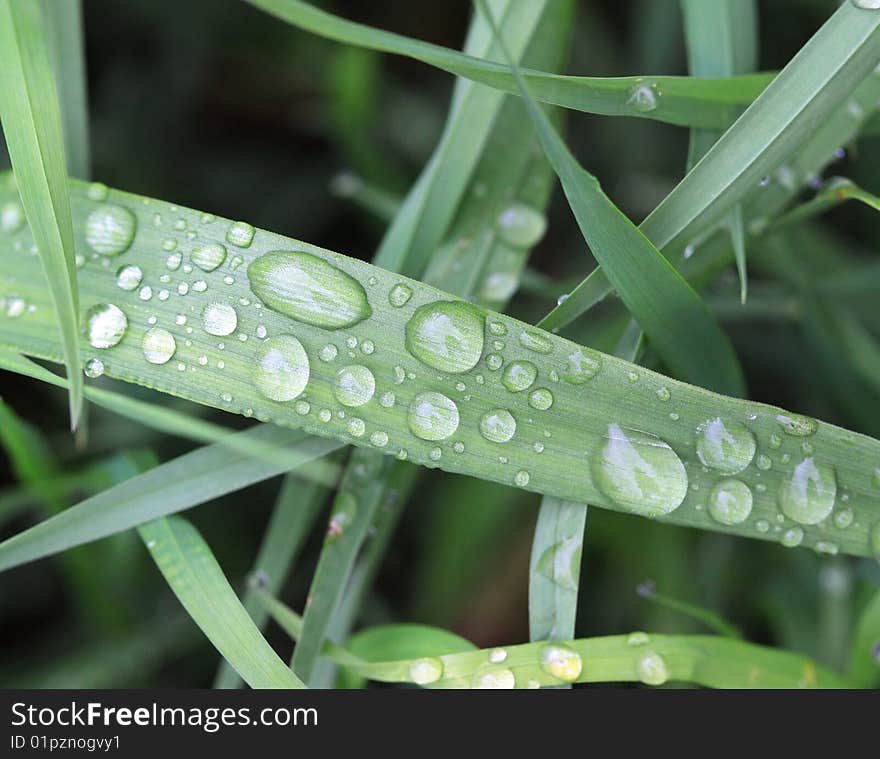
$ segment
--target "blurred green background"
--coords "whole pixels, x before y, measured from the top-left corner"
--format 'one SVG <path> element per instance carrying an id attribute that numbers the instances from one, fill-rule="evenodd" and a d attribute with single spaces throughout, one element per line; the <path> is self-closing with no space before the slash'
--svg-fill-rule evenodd
<path id="1" fill-rule="evenodd" d="M 446 116 L 453 77 L 415 62 L 340 46 L 299 32 L 237 0 L 84 0 L 94 177 L 112 186 L 225 215 L 369 261 L 381 237 L 385 223 L 340 192 L 340 176 L 354 175 L 396 197 L 404 194 L 435 146 Z M 577 636 L 645 629 L 661 632 L 703 631 L 697 622 L 639 596 L 635 587 L 649 578 L 662 593 L 713 609 L 739 626 L 750 640 L 797 649 L 839 667 L 855 615 L 880 580 L 875 563 L 785 550 L 778 546 L 674 528 L 595 509 L 588 514 Z M 125 535 L 4 574 L 0 582 L 0 686 L 208 686 L 220 658 L 183 612 L 135 535 Z M 416 621 L 451 628 L 482 647 L 528 640 L 527 596 L 529 552 L 539 496 L 435 471 L 426 473 L 405 513 L 361 622 Z M 751 396 L 874 435 L 880 432 L 878 397 L 794 310 L 785 316 L 751 307 L 725 321 L 746 370 Z M 630 218 L 640 221 L 683 175 L 687 151 L 687 130 L 645 120 L 567 114 L 568 144 Z M 687 73 L 678 0 L 579 2 L 568 72 L 603 76 Z M 94 468 L 92 488 L 131 476 L 137 456 L 167 460 L 190 447 L 92 408 L 89 444 L 79 448 L 68 433 L 64 393 L 3 373 L 0 393 L 43 439 L 56 474 Z M 277 479 L 190 511 L 234 585 L 240 589 L 260 541 L 279 483 Z M 469 0 L 341 2 L 321 4 L 348 18 L 452 47 L 460 48 L 472 9 Z M 766 0 L 760 3 L 760 63 L 763 70 L 781 68 L 836 7 L 832 0 Z M 556 191 L 549 213 L 549 231 L 532 256 L 532 267 L 557 279 L 584 275 L 593 265 L 563 197 Z M 877 254 L 877 212 L 851 203 L 822 218 L 823 244 L 838 246 L 857 263 Z M 831 168 L 878 193 L 879 141 L 864 139 Z M 749 251 L 754 303 L 799 297 L 775 277 L 771 258 Z M 301 610 L 324 532 L 319 528 L 311 537 L 282 598 Z M 570 333 L 607 351 L 617 312 L 601 306 Z M 18 532 L 47 513 L 36 495 L 11 516 L 0 513 L 0 538 Z M 522 294 L 513 300 L 510 313 L 534 322 L 553 302 Z M 9 461 L 0 454 L 0 496 L 21 492 Z M 723 299 L 738 291 L 733 269 L 723 274 L 711 295 Z M 243 420 L 161 398 L 231 426 L 244 426 Z M 271 625 L 267 637 L 286 658 L 291 644 Z M 74 487 L 64 502 L 73 503 L 90 490 Z M 117 459 L 121 451 L 137 452 L 136 458 Z"/>

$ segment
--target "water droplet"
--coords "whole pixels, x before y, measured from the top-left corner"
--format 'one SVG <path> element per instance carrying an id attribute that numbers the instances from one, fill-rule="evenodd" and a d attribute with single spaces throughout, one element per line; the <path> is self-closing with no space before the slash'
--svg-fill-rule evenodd
<path id="1" fill-rule="evenodd" d="M 140 300 L 145 301 L 150 300 L 153 296 L 153 292 L 151 287 L 147 285 L 143 287 L 139 290 L 138 296 Z"/>
<path id="2" fill-rule="evenodd" d="M 880 0 L 851 0 L 853 5 L 858 8 L 862 9 L 871 10 L 876 10 L 880 9 Z"/>
<path id="3" fill-rule="evenodd" d="M 757 468 L 763 471 L 769 470 L 772 466 L 772 461 L 767 455 L 763 454 L 759 454 L 757 458 L 756 463 Z"/>
<path id="4" fill-rule="evenodd" d="M 217 336 L 224 336 L 229 335 L 234 332 L 237 326 L 237 314 L 233 307 L 226 303 L 214 302 L 206 305 L 203 311 L 203 329 L 209 334 Z"/>
<path id="5" fill-rule="evenodd" d="M 225 260 L 227 255 L 227 251 L 225 247 L 218 243 L 205 243 L 197 246 L 193 248 L 190 254 L 190 258 L 193 263 L 205 272 L 211 272 L 218 268 Z"/>
<path id="6" fill-rule="evenodd" d="M 492 442 L 503 443 L 509 441 L 514 435 L 516 431 L 516 421 L 510 412 L 504 409 L 497 409 L 487 412 L 482 418 L 480 424 L 480 431 L 484 438 Z"/>
<path id="7" fill-rule="evenodd" d="M 751 490 L 744 482 L 734 479 L 726 479 L 716 484 L 710 492 L 708 510 L 711 516 L 721 524 L 732 525 L 741 523 L 747 519 L 751 512 L 753 503 L 753 496 Z"/>
<path id="8" fill-rule="evenodd" d="M 776 422 L 781 426 L 785 433 L 794 436 L 809 436 L 815 433 L 817 426 L 815 421 L 807 417 L 791 414 L 780 414 L 776 416 Z"/>
<path id="9" fill-rule="evenodd" d="M 459 425 L 459 411 L 454 401 L 440 393 L 428 391 L 418 394 L 413 400 L 409 407 L 408 418 L 409 426 L 412 433 L 423 440 L 434 441 L 444 440 L 454 434 Z"/>
<path id="10" fill-rule="evenodd" d="M 491 371 L 496 371 L 501 367 L 503 363 L 503 359 L 501 355 L 496 353 L 491 353 L 486 356 L 486 362 L 487 368 Z"/>
<path id="11" fill-rule="evenodd" d="M 403 283 L 397 283 L 390 289 L 388 298 L 391 305 L 398 308 L 404 306 L 410 299 L 413 293 L 412 288 Z"/>
<path id="12" fill-rule="evenodd" d="M 136 218 L 131 211 L 120 206 L 110 205 L 101 205 L 90 213 L 86 221 L 86 230 L 85 235 L 86 241 L 93 250 L 102 255 L 115 256 L 124 252 L 131 244 L 135 234 L 136 224 Z"/>
<path id="13" fill-rule="evenodd" d="M 667 387 L 661 387 L 656 391 L 656 395 L 658 399 L 664 402 L 670 400 L 671 394 Z"/>
<path id="14" fill-rule="evenodd" d="M 543 354 L 548 354 L 553 352 L 553 344 L 550 339 L 538 333 L 534 332 L 523 331 L 519 335 L 519 341 L 522 346 L 529 350 Z"/>
<path id="15" fill-rule="evenodd" d="M 376 431 L 371 434 L 370 439 L 371 444 L 377 447 L 383 447 L 387 445 L 389 438 L 386 432 L 382 431 Z"/>
<path id="16" fill-rule="evenodd" d="M 361 351 L 366 355 L 372 355 L 375 351 L 375 345 L 372 340 L 366 339 L 361 344 Z"/>
<path id="17" fill-rule="evenodd" d="M 495 664 L 501 663 L 505 661 L 508 655 L 506 650 L 502 648 L 496 648 L 489 651 L 488 656 L 488 662 Z"/>
<path id="18" fill-rule="evenodd" d="M 364 289 L 356 279 L 322 259 L 307 253 L 290 251 L 274 251 L 261 256 L 249 265 L 247 272 L 253 291 L 269 308 L 299 321 L 323 328 L 333 330 L 354 325 L 373 314 Z"/>
<path id="19" fill-rule="evenodd" d="M 226 235 L 226 241 L 231 244 L 244 248 L 249 247 L 253 240 L 255 234 L 255 230 L 253 226 L 244 222 L 235 222 L 230 225 Z"/>
<path id="20" fill-rule="evenodd" d="M 499 237 L 510 245 L 519 248 L 529 248 L 533 246 L 544 236 L 547 226 L 546 218 L 542 213 L 526 205 L 519 203 L 514 203 L 503 210 L 498 217 L 496 224 Z"/>
<path id="21" fill-rule="evenodd" d="M 648 644 L 650 641 L 648 634 L 642 631 L 634 631 L 627 636 L 626 645 L 636 647 Z"/>
<path id="22" fill-rule="evenodd" d="M 820 522 L 829 516 L 835 504 L 837 485 L 833 467 L 816 463 L 811 456 L 803 460 L 783 483 L 779 492 L 779 503 L 784 514 L 799 524 L 811 525 Z"/>
<path id="23" fill-rule="evenodd" d="M 756 449 L 756 442 L 754 436 L 743 424 L 736 422 L 724 422 L 720 417 L 700 424 L 697 430 L 696 451 L 700 460 L 704 465 L 728 474 L 735 474 L 745 469 L 753 459 Z"/>
<path id="24" fill-rule="evenodd" d="M 537 376 L 538 371 L 536 366 L 532 363 L 527 361 L 513 361 L 506 366 L 502 375 L 501 381 L 505 388 L 512 392 L 517 392 L 522 391 L 530 387 L 534 382 Z"/>
<path id="25" fill-rule="evenodd" d="M 658 87 L 656 83 L 639 80 L 630 90 L 627 102 L 635 111 L 643 113 L 651 112 L 657 108 L 657 102 L 659 95 Z"/>
<path id="26" fill-rule="evenodd" d="M 757 520 L 756 525 L 755 524 L 757 530 L 761 533 L 767 533 L 770 527 L 768 520 Z"/>
<path id="27" fill-rule="evenodd" d="M 495 336 L 503 336 L 507 334 L 507 328 L 502 322 L 498 321 L 490 321 L 488 325 L 488 329 L 491 334 Z"/>
<path id="28" fill-rule="evenodd" d="M 441 301 L 422 306 L 416 310 L 406 326 L 406 347 L 412 355 L 426 365 L 450 373 L 462 373 L 471 369 L 480 361 L 484 340 L 484 315 L 471 304 L 458 301 Z"/>
<path id="29" fill-rule="evenodd" d="M 320 349 L 319 354 L 320 359 L 325 362 L 329 362 L 335 359 L 338 354 L 337 346 L 333 344 L 327 344 Z"/>
<path id="30" fill-rule="evenodd" d="M 539 664 L 542 670 L 556 678 L 565 682 L 574 682 L 580 676 L 583 666 L 582 658 L 579 654 L 568 646 L 557 644 L 550 644 L 541 648 Z"/>
<path id="31" fill-rule="evenodd" d="M 9 235 L 13 234 L 20 230 L 24 225 L 25 221 L 25 215 L 22 206 L 16 201 L 11 201 L 4 204 L 0 209 L 0 231 Z"/>
<path id="32" fill-rule="evenodd" d="M 833 519 L 835 526 L 839 529 L 847 529 L 852 523 L 854 519 L 854 514 L 851 508 L 846 507 L 835 512 Z"/>
<path id="33" fill-rule="evenodd" d="M 530 393 L 529 398 L 529 404 L 534 408 L 540 410 L 547 410 L 552 406 L 554 399 L 550 390 L 546 388 L 538 388 Z"/>
<path id="34" fill-rule="evenodd" d="M 795 527 L 785 531 L 780 538 L 780 543 L 785 547 L 797 547 L 802 543 L 804 536 L 804 531 L 799 527 Z"/>
<path id="35" fill-rule="evenodd" d="M 351 418 L 348 422 L 347 427 L 350 434 L 355 437 L 361 437 L 365 432 L 366 427 L 364 421 L 358 418 Z"/>
<path id="36" fill-rule="evenodd" d="M 514 478 L 514 482 L 517 486 L 521 487 L 525 487 L 529 484 L 530 480 L 530 474 L 525 470 L 520 470 L 515 474 Z"/>
<path id="37" fill-rule="evenodd" d="M 357 407 L 366 404 L 373 396 L 375 392 L 375 379 L 373 374 L 367 367 L 360 365 L 352 365 L 341 368 L 336 375 L 334 389 L 334 394 L 338 401 L 347 407 Z"/>
<path id="38" fill-rule="evenodd" d="M 155 327 L 147 331 L 143 339 L 142 348 L 145 357 L 148 362 L 161 365 L 167 363 L 172 357 L 176 350 L 176 343 L 175 339 L 171 333 L 164 329 L 159 327 Z"/>
<path id="39" fill-rule="evenodd" d="M 566 368 L 562 370 L 561 374 L 563 379 L 570 384 L 582 384 L 595 377 L 601 367 L 601 360 L 599 354 L 591 352 L 590 355 L 585 354 L 581 349 L 572 353 L 568 357 L 568 362 Z"/>
<path id="40" fill-rule="evenodd" d="M 593 462 L 593 472 L 600 490 L 615 503 L 637 513 L 647 516 L 658 516 L 668 514 L 680 506 L 687 494 L 688 478 L 681 460 L 667 443 L 652 435 L 636 432 L 625 433 L 617 424 L 610 424 L 608 432 L 607 441 L 598 451 Z"/>
<path id="41" fill-rule="evenodd" d="M 84 366 L 84 375 L 90 378 L 96 378 L 102 376 L 105 370 L 105 367 L 102 361 L 96 358 L 92 358 L 87 361 Z"/>
<path id="42" fill-rule="evenodd" d="M 207 283 L 203 280 L 198 280 L 193 283 L 193 290 L 197 292 L 203 292 L 207 290 Z"/>
<path id="43" fill-rule="evenodd" d="M 560 306 L 571 296 L 567 293 L 565 293 L 558 296 L 557 301 L 557 306 Z"/>
<path id="44" fill-rule="evenodd" d="M 128 321 L 124 312 L 113 304 L 102 303 L 93 306 L 85 313 L 85 333 L 92 348 L 105 349 L 114 347 L 121 341 L 125 334 L 128 326 Z"/>
<path id="45" fill-rule="evenodd" d="M 478 671 L 474 676 L 471 682 L 472 689 L 514 689 L 516 683 L 514 674 L 510 669 L 504 668 L 499 669 L 495 668 L 485 671 Z"/>
<path id="46" fill-rule="evenodd" d="M 413 683 L 420 685 L 430 684 L 439 680 L 442 676 L 444 667 L 441 660 L 433 657 L 425 657 L 412 660 L 409 665 L 409 676 Z"/>
<path id="47" fill-rule="evenodd" d="M 300 341 L 292 335 L 279 335 L 268 339 L 260 345 L 257 351 L 253 379 L 257 390 L 268 399 L 281 402 L 289 401 L 298 397 L 305 389 L 309 379 L 310 371 L 308 356 Z"/>
<path id="48" fill-rule="evenodd" d="M 654 652 L 647 652 L 639 658 L 636 665 L 636 670 L 640 681 L 649 685 L 660 685 L 666 682 L 669 677 L 665 661 L 660 655 Z"/>

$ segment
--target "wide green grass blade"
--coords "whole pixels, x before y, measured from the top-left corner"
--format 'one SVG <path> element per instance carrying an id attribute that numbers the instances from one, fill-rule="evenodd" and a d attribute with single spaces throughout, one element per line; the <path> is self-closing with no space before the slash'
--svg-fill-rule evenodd
<path id="1" fill-rule="evenodd" d="M 721 130 L 729 125 L 743 108 L 753 101 L 772 79 L 772 73 L 718 80 L 670 76 L 621 77 L 614 78 L 565 76 L 526 69 L 522 73 L 534 97 L 544 102 L 596 114 L 648 118 L 679 125 Z M 516 83 L 508 67 L 491 61 L 480 60 L 446 48 L 354 23 L 297 0 L 247 0 L 252 4 L 287 22 L 312 33 L 340 42 L 410 57 L 452 73 L 513 94 L 518 94 Z M 517 3 L 521 5 L 537 5 L 537 3 Z"/>
<path id="2" fill-rule="evenodd" d="M 664 361 L 680 376 L 691 382 L 734 395 L 742 395 L 745 389 L 742 373 L 730 342 L 699 297 L 642 232 L 618 209 L 602 190 L 597 180 L 579 165 L 541 109 L 530 99 L 512 58 L 510 63 L 523 91 L 523 97 L 545 153 L 560 179 L 567 198 L 586 242 L 605 273 Z M 488 12 L 483 2 L 479 5 Z"/>
<path id="3" fill-rule="evenodd" d="M 115 534 L 155 519 L 187 509 L 259 482 L 323 456 L 340 447 L 340 443 L 312 438 L 302 432 L 264 425 L 237 434 L 277 448 L 286 455 L 286 462 L 281 466 L 230 451 L 226 445 L 214 444 L 183 455 L 100 493 L 0 543 L 0 571 Z"/>
<path id="4" fill-rule="evenodd" d="M 438 371 L 416 359 L 406 347 L 406 326 L 418 308 L 452 298 L 439 290 L 314 246 L 259 229 L 248 248 L 230 248 L 228 265 L 209 274 L 198 272 L 175 274 L 166 301 L 153 294 L 149 302 L 117 286 L 115 272 L 96 257 L 78 271 L 85 304 L 114 303 L 128 315 L 129 328 L 117 346 L 99 352 L 107 375 L 150 386 L 201 403 L 397 455 L 409 460 L 599 507 L 644 514 L 645 503 L 623 503 L 593 472 L 613 430 L 648 432 L 668 444 L 687 474 L 662 483 L 661 492 L 684 492 L 684 500 L 658 520 L 777 541 L 790 529 L 804 529 L 802 545 L 870 555 L 869 533 L 880 515 L 880 492 L 870 484 L 870 472 L 880 455 L 879 441 L 818 422 L 806 424 L 812 454 L 805 453 L 800 436 L 786 433 L 786 414 L 773 407 L 712 394 L 550 334 L 503 315 L 469 306 L 484 327 L 478 364 L 465 373 Z M 257 258 L 273 250 L 301 250 L 344 271 L 362 285 L 373 314 L 353 327 L 334 331 L 293 319 L 263 306 L 248 285 L 247 270 Z M 57 361 L 60 355 L 55 321 L 36 258 L 28 253 L 30 234 L 23 229 L 11 237 L 0 236 L 0 293 L 16 292 L 35 309 L 0 318 L 0 345 Z M 162 248 L 162 240 L 171 240 L 187 255 L 196 244 L 172 226 L 180 220 L 202 243 L 223 241 L 232 222 L 114 190 L 103 202 L 128 208 L 140 222 L 126 262 L 143 268 L 143 287 L 162 289 L 168 255 Z M 723 478 L 719 470 L 704 471 L 695 448 L 697 428 L 716 418 L 745 427 L 756 443 L 746 469 L 736 475 L 753 490 L 753 507 L 747 519 L 731 526 L 714 520 L 706 508 L 710 491 Z M 852 508 L 856 519 L 843 531 L 828 522 L 802 525 L 780 522 L 779 493 L 806 459 L 834 468 L 837 485 L 851 495 L 848 503 L 835 499 L 836 508 Z M 270 401 L 255 388 L 253 373 L 261 336 L 295 335 L 307 349 L 310 375 L 307 389 L 290 403 Z M 460 429 L 443 441 L 424 441 L 410 430 L 409 409 L 417 394 L 436 391 L 456 402 Z M 353 411 L 338 402 L 335 391 L 338 368 L 351 362 L 368 367 L 376 379 L 375 398 Z M 202 332 L 204 307 L 220 299 L 237 307 L 237 329 L 230 340 Z M 152 317 L 175 338 L 176 356 L 164 364 L 152 364 L 144 358 L 143 341 Z M 496 352 L 506 364 L 527 361 L 538 369 L 538 379 L 528 391 L 511 392 L 503 381 L 505 369 L 492 369 Z M 508 410 L 517 422 L 516 434 L 507 444 L 489 440 L 479 432 L 482 416 L 496 409 Z M 71 183 L 77 231 L 82 235 L 87 216 L 103 203 L 89 199 L 87 185 Z M 550 409 L 535 409 L 529 395 L 543 386 L 554 396 Z M 413 291 L 406 305 L 396 308 L 387 298 L 397 284 Z M 176 285 L 210 282 L 204 294 L 191 289 L 181 296 Z M 337 348 L 335 361 L 323 361 L 319 354 L 327 344 Z M 192 321 L 192 334 L 175 321 L 182 314 Z M 364 421 L 364 435 L 352 426 L 351 416 Z M 378 400 L 391 391 L 395 404 L 384 406 Z M 534 442 L 546 440 L 544 452 L 535 456 Z M 777 449 L 769 446 L 780 434 L 784 443 Z"/>
<path id="5" fill-rule="evenodd" d="M 208 546 L 195 528 L 181 517 L 157 520 L 139 527 L 140 535 L 166 580 L 189 614 L 221 654 L 252 688 L 305 688 L 304 684 L 288 668 L 264 639 L 235 594 Z"/>
<path id="6" fill-rule="evenodd" d="M 81 0 L 41 0 L 41 6 L 46 25 L 46 33 L 50 58 L 58 91 L 68 175 L 85 180 L 90 178 L 90 153 L 86 69 Z"/>
<path id="7" fill-rule="evenodd" d="M 72 429 L 76 427 L 81 410 L 83 383 L 79 344 L 79 305 L 74 261 L 75 251 L 66 173 L 60 111 L 47 51 L 44 24 L 39 3 L 28 0 L 1 0 L 0 5 L 0 117 L 24 209 L 38 247 L 58 320 L 64 358 L 70 383 L 70 412 Z M 16 208 L 4 209 L 4 218 L 14 218 Z"/>

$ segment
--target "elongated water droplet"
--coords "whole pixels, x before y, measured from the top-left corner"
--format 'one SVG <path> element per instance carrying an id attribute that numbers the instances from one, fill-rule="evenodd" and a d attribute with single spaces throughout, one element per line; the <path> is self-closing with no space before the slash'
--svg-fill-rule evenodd
<path id="1" fill-rule="evenodd" d="M 504 209 L 498 217 L 496 225 L 499 237 L 509 244 L 518 248 L 529 248 L 533 246 L 545 235 L 547 223 L 545 216 L 535 209 L 520 203 L 514 203 Z"/>
<path id="2" fill-rule="evenodd" d="M 257 351 L 253 379 L 256 388 L 262 395 L 271 400 L 283 402 L 295 399 L 304 391 L 308 383 L 310 372 L 309 360 L 304 348 L 298 339 L 291 335 L 278 335 L 263 342 Z"/>
<path id="3" fill-rule="evenodd" d="M 112 205 L 101 205 L 90 213 L 86 221 L 86 230 L 85 235 L 86 241 L 93 250 L 102 255 L 115 256 L 124 252 L 132 243 L 136 228 L 136 218 L 132 212 L 124 207 Z"/>
<path id="4" fill-rule="evenodd" d="M 222 245 L 218 243 L 207 243 L 196 246 L 191 252 L 190 255 L 191 262 L 204 271 L 209 272 L 213 271 L 219 267 L 225 261 L 227 254 L 226 248 Z"/>
<path id="5" fill-rule="evenodd" d="M 542 670 L 564 682 L 574 682 L 580 676 L 583 666 L 582 658 L 577 652 L 567 646 L 559 644 L 550 644 L 541 648 L 539 664 Z"/>
<path id="6" fill-rule="evenodd" d="M 85 314 L 85 333 L 92 348 L 105 349 L 116 346 L 122 339 L 127 331 L 128 321 L 124 312 L 113 304 L 102 303 L 94 305 Z"/>
<path id="7" fill-rule="evenodd" d="M 396 283 L 391 289 L 389 293 L 389 303 L 393 306 L 398 308 L 404 306 L 411 299 L 413 292 L 411 287 L 403 283 Z"/>
<path id="8" fill-rule="evenodd" d="M 237 315 L 235 309 L 227 303 L 215 302 L 206 305 L 203 311 L 203 329 L 209 334 L 217 336 L 224 336 L 232 334 L 235 330 L 237 326 Z"/>
<path id="9" fill-rule="evenodd" d="M 335 379 L 334 392 L 335 396 L 339 402 L 348 407 L 357 407 L 366 404 L 373 396 L 375 392 L 375 379 L 373 374 L 367 367 L 360 365 L 352 365 L 341 368 L 338 372 Z"/>
<path id="10" fill-rule="evenodd" d="M 569 355 L 567 365 L 560 373 L 563 379 L 570 384 L 582 384 L 593 378 L 599 371 L 601 367 L 601 359 L 599 354 L 591 352 L 588 355 L 581 350 L 577 350 Z"/>
<path id="11" fill-rule="evenodd" d="M 636 667 L 638 677 L 641 682 L 650 685 L 660 685 L 666 682 L 669 676 L 665 661 L 659 654 L 649 651 L 644 654 L 638 659 Z"/>
<path id="12" fill-rule="evenodd" d="M 532 363 L 528 361 L 513 361 L 506 366 L 502 374 L 501 382 L 506 389 L 512 392 L 518 392 L 529 388 L 534 382 L 537 376 L 537 367 Z"/>
<path id="13" fill-rule="evenodd" d="M 717 521 L 722 524 L 732 525 L 741 523 L 746 520 L 751 512 L 753 503 L 753 496 L 751 490 L 744 482 L 734 479 L 725 479 L 716 484 L 710 492 L 708 510 L 711 516 Z"/>
<path id="14" fill-rule="evenodd" d="M 480 424 L 480 431 L 483 437 L 492 442 L 503 443 L 509 441 L 514 435 L 516 431 L 516 421 L 510 412 L 504 409 L 497 409 L 487 412 L 482 418 Z"/>
<path id="15" fill-rule="evenodd" d="M 817 426 L 814 420 L 803 416 L 785 413 L 776 416 L 776 421 L 787 434 L 794 436 L 809 436 L 815 433 Z"/>
<path id="16" fill-rule="evenodd" d="M 827 518 L 833 509 L 836 498 L 836 476 L 832 467 L 816 463 L 811 456 L 803 460 L 783 483 L 779 492 L 779 503 L 784 514 L 797 523 L 808 525 L 815 524 Z"/>
<path id="17" fill-rule="evenodd" d="M 364 288 L 356 279 L 322 259 L 308 253 L 293 251 L 274 251 L 261 256 L 249 265 L 247 272 L 253 292 L 269 308 L 299 321 L 330 330 L 351 326 L 369 317 L 372 313 Z"/>
<path id="18" fill-rule="evenodd" d="M 522 331 L 519 335 L 519 341 L 521 345 L 529 350 L 543 354 L 548 354 L 553 352 L 553 344 L 550 339 L 538 333 L 534 332 Z"/>
<path id="19" fill-rule="evenodd" d="M 538 573 L 550 579 L 559 586 L 572 590 L 576 590 L 578 586 L 582 549 L 582 541 L 578 538 L 566 538 L 545 549 L 536 563 L 535 568 Z"/>
<path id="20" fill-rule="evenodd" d="M 409 675 L 413 683 L 420 685 L 430 684 L 439 680 L 442 676 L 444 667 L 441 660 L 433 657 L 425 657 L 412 660 L 409 666 Z"/>
<path id="21" fill-rule="evenodd" d="M 471 682 L 472 689 L 514 689 L 516 684 L 515 677 L 512 671 L 506 668 L 494 668 L 486 671 L 478 671 L 474 676 Z"/>
<path id="22" fill-rule="evenodd" d="M 625 432 L 616 424 L 610 424 L 606 442 L 598 450 L 593 462 L 593 472 L 600 490 L 615 503 L 637 513 L 647 516 L 659 516 L 667 514 L 678 508 L 687 494 L 688 478 L 682 462 L 669 445 L 655 436 L 638 432 Z"/>
<path id="23" fill-rule="evenodd" d="M 416 310 L 406 326 L 406 347 L 412 355 L 426 365 L 450 373 L 462 373 L 474 368 L 481 358 L 484 341 L 484 316 L 478 309 L 468 303 L 456 301 L 441 301 L 422 306 Z"/>
<path id="24" fill-rule="evenodd" d="M 155 327 L 146 332 L 142 345 L 143 352 L 145 357 L 148 362 L 159 365 L 167 363 L 172 357 L 176 350 L 176 341 L 172 334 L 163 328 Z"/>
<path id="25" fill-rule="evenodd" d="M 433 441 L 443 440 L 455 433 L 459 425 L 459 411 L 454 401 L 438 392 L 424 392 L 417 395 L 413 400 L 409 408 L 408 419 L 410 429 L 414 435 L 424 440 Z"/>
<path id="26" fill-rule="evenodd" d="M 696 451 L 700 460 L 704 465 L 728 474 L 735 474 L 745 469 L 753 459 L 756 449 L 756 442 L 754 436 L 742 423 L 725 421 L 720 418 L 715 418 L 700 425 L 697 430 Z"/>
<path id="27" fill-rule="evenodd" d="M 230 225 L 226 235 L 226 241 L 231 244 L 244 248 L 249 247 L 253 240 L 255 234 L 255 230 L 253 226 L 245 222 L 235 222 Z"/>

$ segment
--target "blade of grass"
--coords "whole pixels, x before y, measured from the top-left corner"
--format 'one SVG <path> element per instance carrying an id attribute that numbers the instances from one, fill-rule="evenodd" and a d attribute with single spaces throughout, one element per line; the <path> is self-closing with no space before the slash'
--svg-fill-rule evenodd
<path id="1" fill-rule="evenodd" d="M 816 195 L 808 201 L 792 209 L 771 224 L 770 231 L 777 232 L 788 226 L 800 223 L 832 209 L 849 200 L 855 200 L 875 210 L 880 211 L 880 198 L 862 189 L 849 179 L 841 177 L 835 177 L 827 180 Z"/>
<path id="2" fill-rule="evenodd" d="M 657 592 L 654 583 L 649 581 L 638 585 L 637 592 L 639 596 L 662 607 L 678 612 L 698 621 L 717 634 L 725 637 L 743 639 L 741 631 L 718 614 L 710 610 L 682 600 Z"/>
<path id="3" fill-rule="evenodd" d="M 848 669 L 848 676 L 857 687 L 870 688 L 876 688 L 880 682 L 880 590 L 875 590 L 871 598 L 859 617 L 850 651 L 850 657 Z"/>
<path id="4" fill-rule="evenodd" d="M 75 249 L 66 174 L 60 112 L 46 45 L 44 26 L 39 4 L 25 0 L 1 0 L 0 5 L 0 117 L 24 209 L 38 247 L 58 320 L 64 358 L 70 383 L 70 412 L 72 429 L 76 428 L 82 406 L 83 383 L 79 347 L 79 310 L 74 259 Z"/>
<path id="5" fill-rule="evenodd" d="M 727 127 L 742 109 L 755 99 L 773 78 L 772 73 L 718 80 L 667 76 L 603 78 L 567 76 L 525 69 L 523 76 L 535 97 L 543 102 L 595 114 L 648 118 L 684 126 L 718 129 Z M 452 50 L 348 21 L 297 0 L 247 0 L 253 5 L 289 23 L 314 34 L 340 42 L 407 56 L 452 73 L 512 94 L 519 94 L 515 80 L 506 66 L 465 55 Z M 663 94 L 651 104 L 643 93 L 652 90 Z"/>
<path id="6" fill-rule="evenodd" d="M 193 619 L 220 653 L 252 688 L 305 688 L 304 684 L 291 672 L 265 640 L 239 601 L 208 546 L 195 528 L 181 517 L 159 519 L 139 527 L 140 535 L 170 587 Z"/>

